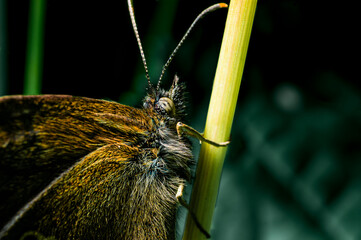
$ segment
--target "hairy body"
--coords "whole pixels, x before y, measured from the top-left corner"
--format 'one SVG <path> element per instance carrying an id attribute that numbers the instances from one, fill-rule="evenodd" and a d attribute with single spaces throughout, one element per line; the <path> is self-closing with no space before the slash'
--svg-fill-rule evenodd
<path id="1" fill-rule="evenodd" d="M 176 197 L 177 189 L 190 178 L 189 166 L 193 158 L 189 141 L 177 135 L 176 124 L 184 117 L 183 88 L 176 77 L 170 90 L 151 90 L 145 99 L 142 108 L 138 109 L 113 102 L 78 97 L 49 95 L 39 96 L 16 96 L 0 98 L 0 161 L 1 183 L 0 187 L 1 199 L 0 210 L 2 230 L 0 236 L 6 239 L 18 238 L 28 231 L 34 231 L 47 237 L 52 236 L 58 239 L 175 239 L 175 219 L 178 201 Z"/>

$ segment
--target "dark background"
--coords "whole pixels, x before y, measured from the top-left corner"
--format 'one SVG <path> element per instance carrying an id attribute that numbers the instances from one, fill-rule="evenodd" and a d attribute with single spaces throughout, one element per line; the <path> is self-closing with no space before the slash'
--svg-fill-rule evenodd
<path id="1" fill-rule="evenodd" d="M 361 150 L 361 103 L 359 77 L 359 42 L 358 7 L 338 2 L 321 1 L 261 0 L 257 6 L 232 133 L 232 140 L 225 163 L 212 231 L 213 239 L 270 240 L 297 239 L 361 239 Z M 145 93 L 146 82 L 137 45 L 131 26 L 126 1 L 59 1 L 47 1 L 44 53 L 43 93 L 64 94 L 109 99 L 134 106 L 139 106 Z M 199 130 L 203 129 L 227 11 L 223 9 L 208 16 L 196 27 L 176 56 L 163 80 L 163 87 L 168 88 L 175 73 L 187 84 L 189 92 L 189 110 L 188 123 Z M 167 58 L 197 14 L 215 2 L 210 0 L 194 1 L 189 0 L 175 1 L 166 0 L 152 1 L 134 1 L 135 12 L 153 83 L 157 82 L 160 71 Z M 7 94 L 21 94 L 23 89 L 28 17 L 28 1 L 1 1 L 6 4 L 6 33 L 7 89 L 1 89 Z"/>

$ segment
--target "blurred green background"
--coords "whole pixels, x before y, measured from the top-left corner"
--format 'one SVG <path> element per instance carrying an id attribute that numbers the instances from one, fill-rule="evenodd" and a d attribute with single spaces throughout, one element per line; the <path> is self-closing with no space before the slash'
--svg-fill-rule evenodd
<path id="1" fill-rule="evenodd" d="M 214 239 L 269 240 L 340 239 L 344 240 L 361 239 L 361 121 L 361 100 L 358 65 L 360 39 L 358 31 L 356 6 L 337 2 L 321 1 L 265 0 L 258 2 L 232 133 L 232 138 L 224 168 L 218 200 L 211 233 Z M 134 106 L 140 106 L 145 93 L 146 82 L 140 56 L 130 22 L 126 1 L 53 1 L 46 4 L 42 93 L 63 94 L 109 99 Z M 208 16 L 196 27 L 176 56 L 165 77 L 162 86 L 168 89 L 175 73 L 186 83 L 189 91 L 189 106 L 188 123 L 199 130 L 203 129 L 227 11 L 223 9 Z M 216 1 L 167 0 L 149 1 L 134 0 L 135 13 L 149 66 L 152 82 L 156 82 L 163 64 L 197 14 Z M 29 0 L 10 1 L 0 0 L 0 94 L 22 94 L 25 67 L 27 36 L 29 17 Z M 199 149 L 196 143 L 195 154 Z"/>

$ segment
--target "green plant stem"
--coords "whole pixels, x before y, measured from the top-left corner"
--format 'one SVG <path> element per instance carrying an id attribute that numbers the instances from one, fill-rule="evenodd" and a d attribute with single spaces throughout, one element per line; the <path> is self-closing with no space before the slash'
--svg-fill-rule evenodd
<path id="1" fill-rule="evenodd" d="M 27 95 L 40 94 L 41 90 L 42 75 L 43 65 L 43 43 L 45 18 L 45 14 L 46 0 L 32 0 L 30 3 L 29 18 L 28 35 L 27 50 L 25 70 L 24 89 L 24 94 Z"/>
<path id="2" fill-rule="evenodd" d="M 229 139 L 240 85 L 244 67 L 257 1 L 257 0 L 231 0 L 230 4 L 218 63 L 209 107 L 204 136 L 206 138 L 216 142 L 223 142 Z M 225 147 L 217 147 L 204 143 L 201 148 L 193 190 L 190 205 L 190 209 L 197 217 L 202 225 L 209 233 L 218 192 L 221 173 L 227 148 Z M 205 236 L 199 230 L 194 223 L 192 218 L 188 215 L 183 240 L 194 239 L 205 239 Z"/>

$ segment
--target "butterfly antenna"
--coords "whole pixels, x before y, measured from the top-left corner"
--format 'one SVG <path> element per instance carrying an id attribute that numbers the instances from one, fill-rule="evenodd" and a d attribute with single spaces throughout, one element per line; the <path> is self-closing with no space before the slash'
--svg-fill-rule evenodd
<path id="1" fill-rule="evenodd" d="M 160 76 L 158 82 L 157 87 L 156 89 L 158 90 L 160 86 L 161 80 L 162 79 L 165 72 L 170 63 L 173 59 L 174 56 L 180 47 L 188 36 L 190 32 L 194 27 L 197 22 L 203 17 L 207 14 L 211 12 L 220 8 L 226 8 L 229 6 L 225 3 L 219 3 L 215 4 L 202 11 L 196 18 L 186 32 L 183 37 L 178 44 L 171 54 L 167 61 L 164 65 Z M 131 0 L 127 0 L 129 1 Z"/>
<path id="2" fill-rule="evenodd" d="M 128 6 L 131 20 L 133 29 L 135 34 L 136 39 L 139 47 L 139 49 L 143 63 L 147 80 L 148 81 L 148 85 L 151 90 L 152 86 L 152 85 L 150 81 L 150 78 L 148 69 L 145 56 L 141 42 L 135 19 L 134 10 L 132 2 L 132 0 L 128 0 Z"/>

